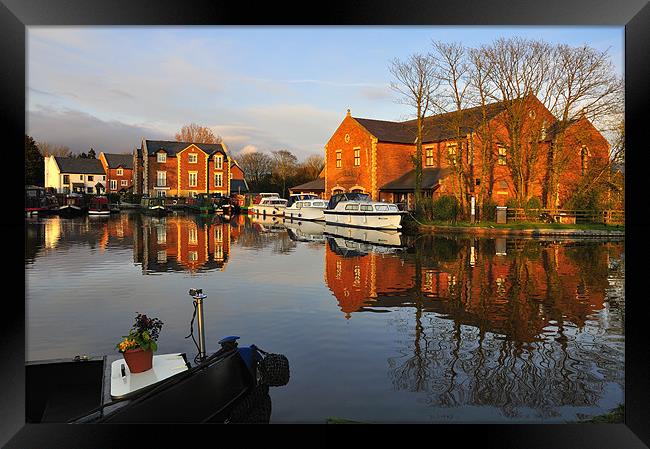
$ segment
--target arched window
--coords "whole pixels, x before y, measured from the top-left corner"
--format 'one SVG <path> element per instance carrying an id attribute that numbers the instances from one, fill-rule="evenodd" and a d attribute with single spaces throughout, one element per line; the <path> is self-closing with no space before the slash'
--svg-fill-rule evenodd
<path id="1" fill-rule="evenodd" d="M 588 159 L 590 155 L 589 151 L 587 147 L 588 146 L 583 145 L 581 148 L 580 152 L 581 168 L 581 174 L 583 175 L 586 173 L 588 165 Z"/>

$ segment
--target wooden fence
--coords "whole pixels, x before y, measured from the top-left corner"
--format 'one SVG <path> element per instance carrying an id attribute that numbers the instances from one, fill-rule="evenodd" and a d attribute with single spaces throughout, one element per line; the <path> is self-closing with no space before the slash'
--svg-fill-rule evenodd
<path id="1" fill-rule="evenodd" d="M 507 208 L 507 221 L 514 221 L 553 222 L 574 224 L 585 223 L 624 224 L 625 216 L 624 210 L 607 210 L 603 211 L 581 210 L 557 209 L 537 209 Z"/>

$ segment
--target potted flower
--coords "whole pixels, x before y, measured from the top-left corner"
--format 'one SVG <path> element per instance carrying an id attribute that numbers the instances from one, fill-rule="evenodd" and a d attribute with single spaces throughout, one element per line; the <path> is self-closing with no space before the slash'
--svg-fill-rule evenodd
<path id="1" fill-rule="evenodd" d="M 157 350 L 157 341 L 163 322 L 157 318 L 150 318 L 143 314 L 138 313 L 135 319 L 135 323 L 127 336 L 123 336 L 122 341 L 115 346 L 121 354 L 122 353 L 131 373 L 138 373 L 152 369 L 153 352 Z"/>

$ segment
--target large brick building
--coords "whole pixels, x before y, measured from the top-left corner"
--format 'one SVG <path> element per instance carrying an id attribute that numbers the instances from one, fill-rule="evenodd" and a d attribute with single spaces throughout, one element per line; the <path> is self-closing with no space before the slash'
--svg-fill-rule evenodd
<path id="1" fill-rule="evenodd" d="M 426 195 L 452 194 L 462 189 L 468 197 L 477 194 L 480 189 L 489 192 L 493 201 L 501 205 L 515 196 L 514 184 L 508 162 L 512 156 L 509 152 L 509 139 L 506 125 L 510 109 L 502 102 L 455 112 L 427 117 L 424 121 L 422 160 L 423 171 L 422 188 Z M 343 192 L 365 192 L 375 199 L 412 204 L 415 181 L 413 160 L 416 150 L 416 121 L 395 122 L 353 117 L 349 111 L 325 146 L 325 196 Z M 535 143 L 528 142 L 523 145 L 529 156 L 534 150 L 538 154 L 535 164 L 527 175 L 526 196 L 561 203 L 566 200 L 588 166 L 608 161 L 610 145 L 586 118 L 573 121 L 566 130 L 565 148 L 576 148 L 570 155 L 558 187 L 559 195 L 555 198 L 547 198 L 548 156 L 557 133 L 558 121 L 538 99 L 531 95 L 523 103 L 526 109 L 522 135 L 536 135 Z M 486 129 L 486 123 L 491 131 L 491 165 L 483 162 L 480 154 L 482 130 Z M 460 186 L 454 164 L 464 164 L 470 187 Z"/>
<path id="2" fill-rule="evenodd" d="M 186 142 L 143 140 L 140 147 L 134 151 L 134 193 L 152 196 L 176 196 L 181 197 L 194 196 L 200 193 L 219 193 L 225 196 L 230 194 L 230 165 L 231 160 L 224 143 L 210 144 Z"/>

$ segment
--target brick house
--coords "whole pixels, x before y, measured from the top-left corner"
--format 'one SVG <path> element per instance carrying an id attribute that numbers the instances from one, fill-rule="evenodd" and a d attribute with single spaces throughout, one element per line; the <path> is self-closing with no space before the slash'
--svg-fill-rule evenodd
<path id="1" fill-rule="evenodd" d="M 249 192 L 249 188 L 247 182 L 245 178 L 245 173 L 236 160 L 231 158 L 230 169 L 230 194 L 243 194 Z"/>
<path id="2" fill-rule="evenodd" d="M 134 193 L 152 196 L 174 196 L 183 197 L 194 196 L 200 193 L 219 193 L 227 197 L 230 192 L 230 157 L 224 144 L 211 144 L 184 142 L 147 140 L 143 139 L 140 148 L 134 150 L 134 165 L 133 176 L 135 188 Z"/>
<path id="3" fill-rule="evenodd" d="M 112 193 L 125 192 L 132 188 L 133 184 L 133 158 L 131 154 L 113 154 L 100 152 L 99 159 L 103 167 L 106 174 L 107 192 Z"/>
<path id="4" fill-rule="evenodd" d="M 468 198 L 483 189 L 495 203 L 502 205 L 515 196 L 514 184 L 507 161 L 511 158 L 506 122 L 509 111 L 504 101 L 457 112 L 436 115 L 425 118 L 422 151 L 423 182 L 422 187 L 424 195 L 436 197 L 445 194 L 452 194 L 467 188 L 460 185 L 455 164 L 461 163 L 466 170 L 471 186 L 464 192 Z M 353 117 L 349 111 L 325 146 L 325 176 L 324 195 L 328 197 L 337 192 L 367 192 L 373 199 L 412 204 L 415 181 L 415 176 L 412 159 L 416 151 L 416 121 L 395 122 Z M 527 112 L 523 126 L 524 135 L 537 135 L 538 139 L 523 146 L 528 153 L 537 152 L 536 164 L 527 175 L 526 189 L 527 197 L 537 197 L 563 203 L 584 174 L 586 165 L 607 162 L 609 153 L 609 144 L 585 117 L 570 124 L 566 132 L 566 147 L 574 146 L 576 150 L 568 163 L 560 181 L 558 198 L 546 198 L 546 182 L 549 172 L 547 161 L 558 124 L 556 119 L 537 98 L 531 95 L 525 98 L 523 104 Z M 482 132 L 487 126 L 491 131 L 492 141 L 490 145 L 492 164 L 482 161 L 480 154 Z M 480 179 L 484 179 L 484 186 L 480 185 Z"/>
<path id="5" fill-rule="evenodd" d="M 57 193 L 71 193 L 71 192 L 92 194 L 93 193 L 104 193 L 106 184 L 106 174 L 101 162 L 98 159 L 49 156 L 44 158 L 44 175 L 45 179 L 44 186 L 55 189 Z"/>

